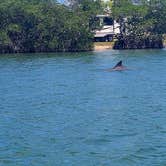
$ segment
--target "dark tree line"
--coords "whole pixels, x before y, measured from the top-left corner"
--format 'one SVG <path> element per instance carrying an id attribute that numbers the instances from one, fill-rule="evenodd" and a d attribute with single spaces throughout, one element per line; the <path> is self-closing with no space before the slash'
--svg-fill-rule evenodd
<path id="1" fill-rule="evenodd" d="M 54 0 L 0 0 L 0 53 L 38 52 L 45 52 L 68 51 L 85 51 L 93 49 L 94 29 L 99 25 L 95 20 L 96 14 L 103 14 L 103 8 L 100 0 L 68 0 L 68 4 L 60 4 Z M 163 36 L 166 32 L 166 0 L 109 0 L 112 8 L 112 13 L 114 17 L 120 24 L 120 33 L 118 40 L 115 44 L 115 48 L 121 49 L 128 48 L 163 48 Z"/>
<path id="2" fill-rule="evenodd" d="M 100 4 L 98 1 L 88 0 L 84 0 L 78 4 L 74 4 L 75 6 L 60 4 L 55 1 L 51 0 L 0 0 L 0 53 L 8 53 L 31 52 L 43 52 L 66 51 L 82 51 L 91 50 L 93 47 L 93 30 L 95 26 L 94 21 L 94 17 L 100 9 Z"/>
<path id="3" fill-rule="evenodd" d="M 139 0 L 135 1 L 131 0 L 114 0 L 113 12 L 114 16 L 119 22 L 121 27 L 120 30 L 120 34 L 118 40 L 115 44 L 115 48 L 117 49 L 136 48 L 162 48 L 163 46 L 163 37 L 166 32 L 166 1 L 164 0 Z"/>

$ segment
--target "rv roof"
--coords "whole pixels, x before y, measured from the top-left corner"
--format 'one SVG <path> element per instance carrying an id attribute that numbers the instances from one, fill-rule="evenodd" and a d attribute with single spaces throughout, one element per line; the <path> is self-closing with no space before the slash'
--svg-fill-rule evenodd
<path id="1" fill-rule="evenodd" d="M 96 15 L 96 17 L 104 18 L 105 17 L 110 17 L 110 15 Z"/>

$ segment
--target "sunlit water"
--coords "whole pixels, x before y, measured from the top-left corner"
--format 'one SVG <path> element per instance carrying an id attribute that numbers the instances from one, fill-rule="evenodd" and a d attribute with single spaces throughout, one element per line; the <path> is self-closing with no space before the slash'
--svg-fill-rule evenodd
<path id="1" fill-rule="evenodd" d="M 165 166 L 166 162 L 166 50 L 108 51 L 87 53 L 71 54 L 45 54 L 3 55 L 0 56 L 0 166 L 142 166 Z M 123 60 L 124 64 L 131 70 L 120 72 L 109 72 L 105 70 L 115 65 L 119 60 Z"/>

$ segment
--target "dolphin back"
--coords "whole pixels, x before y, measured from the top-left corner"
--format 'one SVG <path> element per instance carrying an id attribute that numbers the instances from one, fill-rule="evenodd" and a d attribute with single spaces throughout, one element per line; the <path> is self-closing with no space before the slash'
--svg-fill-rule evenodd
<path id="1" fill-rule="evenodd" d="M 114 69 L 118 67 L 122 67 L 122 61 L 120 61 L 112 68 Z"/>

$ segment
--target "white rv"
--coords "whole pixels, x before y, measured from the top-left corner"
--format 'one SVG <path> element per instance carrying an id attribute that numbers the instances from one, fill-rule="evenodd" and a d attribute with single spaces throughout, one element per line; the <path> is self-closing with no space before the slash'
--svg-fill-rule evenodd
<path id="1" fill-rule="evenodd" d="M 95 39 L 94 39 L 96 42 L 101 41 L 99 42 L 112 41 L 114 37 L 118 35 L 120 32 L 120 27 L 118 23 L 109 16 L 111 15 L 97 15 L 96 17 L 99 21 L 100 22 L 100 26 L 103 28 L 96 30 L 95 31 Z"/>

